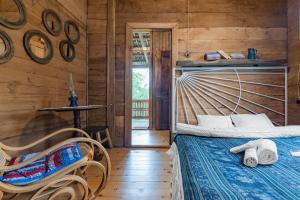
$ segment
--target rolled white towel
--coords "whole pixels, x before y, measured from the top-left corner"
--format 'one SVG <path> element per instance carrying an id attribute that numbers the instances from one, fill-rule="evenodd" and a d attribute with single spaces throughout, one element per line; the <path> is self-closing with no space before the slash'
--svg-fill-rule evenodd
<path id="1" fill-rule="evenodd" d="M 235 147 L 231 148 L 230 151 L 232 153 L 239 153 L 251 148 L 256 147 L 263 141 L 263 139 L 259 139 L 257 140 L 251 141 L 245 144 Z"/>
<path id="2" fill-rule="evenodd" d="M 244 165 L 248 166 L 249 167 L 255 168 L 258 164 L 257 149 L 256 147 L 252 147 L 254 148 L 250 148 L 245 151 L 244 160 Z"/>
<path id="3" fill-rule="evenodd" d="M 291 155 L 294 157 L 300 157 L 300 151 L 295 151 L 291 152 Z"/>
<path id="4" fill-rule="evenodd" d="M 269 165 L 273 164 L 278 161 L 278 156 L 276 144 L 272 140 L 264 139 L 259 143 L 257 147 L 257 151 L 258 163 L 262 165 Z"/>

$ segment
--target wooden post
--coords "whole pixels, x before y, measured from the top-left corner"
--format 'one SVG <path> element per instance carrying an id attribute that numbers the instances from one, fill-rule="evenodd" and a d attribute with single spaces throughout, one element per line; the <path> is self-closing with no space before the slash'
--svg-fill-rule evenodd
<path id="1" fill-rule="evenodd" d="M 111 136 L 114 140 L 116 136 L 115 133 L 115 10 L 116 0 L 108 0 L 108 7 L 107 34 L 107 104 L 110 105 L 107 110 L 107 124 L 110 130 Z"/>

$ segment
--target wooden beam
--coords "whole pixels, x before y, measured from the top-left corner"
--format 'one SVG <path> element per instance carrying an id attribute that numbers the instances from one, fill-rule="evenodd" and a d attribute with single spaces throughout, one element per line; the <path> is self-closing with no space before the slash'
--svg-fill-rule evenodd
<path id="1" fill-rule="evenodd" d="M 108 106 L 107 115 L 107 123 L 110 128 L 110 132 L 113 139 L 113 141 L 116 136 L 115 133 L 115 119 L 114 121 L 115 113 L 115 14 L 116 0 L 108 0 L 108 10 L 107 17 L 108 15 L 107 26 L 107 104 L 113 106 L 109 107 Z"/>
<path id="2" fill-rule="evenodd" d="M 142 47 L 142 48 L 146 62 L 147 67 L 149 65 L 149 61 L 148 56 L 146 49 L 147 48 L 143 38 L 142 33 L 138 33 L 140 41 L 141 41 Z"/>

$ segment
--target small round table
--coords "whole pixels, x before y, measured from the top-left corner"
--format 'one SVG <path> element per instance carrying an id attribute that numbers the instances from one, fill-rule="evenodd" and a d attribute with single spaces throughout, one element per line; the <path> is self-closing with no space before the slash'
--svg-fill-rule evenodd
<path id="1" fill-rule="evenodd" d="M 82 106 L 70 107 L 66 107 L 48 108 L 43 108 L 38 110 L 38 111 L 43 112 L 73 112 L 74 118 L 74 128 L 81 128 L 81 124 L 80 113 L 82 111 L 86 111 L 100 109 L 109 107 L 106 105 L 88 105 L 86 106 Z"/>

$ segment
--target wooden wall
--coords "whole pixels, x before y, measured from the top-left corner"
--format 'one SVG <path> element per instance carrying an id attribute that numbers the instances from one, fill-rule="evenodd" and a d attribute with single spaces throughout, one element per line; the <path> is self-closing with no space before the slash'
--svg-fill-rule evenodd
<path id="1" fill-rule="evenodd" d="M 207 51 L 213 51 L 221 49 L 227 52 L 241 52 L 246 53 L 248 47 L 258 48 L 260 58 L 273 59 L 287 59 L 287 0 L 254 0 L 250 1 L 246 0 L 190 0 L 190 28 L 190 48 L 192 52 L 191 59 L 196 60 L 203 59 L 203 53 Z M 125 93 L 124 89 L 125 73 L 125 35 L 127 22 L 175 22 L 179 24 L 179 36 L 178 40 L 179 44 L 179 59 L 184 59 L 184 53 L 186 49 L 187 27 L 187 0 L 149 0 L 145 1 L 135 0 L 116 0 L 116 68 L 115 77 L 116 85 L 115 89 L 116 97 L 116 114 L 115 118 L 117 139 L 115 143 L 122 145 L 124 136 L 124 98 Z"/>
<path id="2" fill-rule="evenodd" d="M 72 113 L 61 114 L 36 112 L 38 108 L 49 107 L 64 106 L 68 105 L 68 87 L 69 73 L 73 73 L 74 81 L 80 104 L 86 104 L 86 70 L 87 72 L 86 57 L 86 0 L 77 0 L 79 3 L 70 4 L 69 0 L 50 0 L 36 1 L 24 0 L 27 14 L 27 23 L 21 30 L 10 30 L 1 26 L 0 28 L 8 33 L 12 38 L 15 48 L 15 56 L 8 63 L 0 65 L 0 89 L 1 93 L 0 102 L 0 125 L 1 129 L 0 138 L 1 142 L 17 144 L 23 143 L 31 139 L 37 139 L 39 133 L 45 133 L 49 130 L 56 129 L 62 127 L 69 127 L 73 126 L 73 117 Z M 28 57 L 23 47 L 23 36 L 26 31 L 32 29 L 37 29 L 46 32 L 41 20 L 41 14 L 43 9 L 51 8 L 57 12 L 63 21 L 72 19 L 76 21 L 80 28 L 81 36 L 80 42 L 75 45 L 76 51 L 76 57 L 74 61 L 70 63 L 65 62 L 60 55 L 59 50 L 59 42 L 67 38 L 63 31 L 58 37 L 54 37 L 47 33 L 54 47 L 54 56 L 50 63 L 46 65 L 37 64 Z M 83 124 L 85 124 L 85 116 L 82 115 Z M 68 6 L 67 10 L 64 6 Z M 79 10 L 81 14 L 77 14 Z"/>
<path id="3" fill-rule="evenodd" d="M 296 101 L 298 97 L 297 85 L 298 75 L 300 68 L 300 60 L 299 56 L 300 52 L 300 31 L 299 33 L 300 26 L 299 22 L 300 14 L 300 5 L 299 0 L 288 0 L 288 61 L 290 69 L 288 86 L 289 84 L 289 124 L 300 124 L 299 111 L 300 113 L 300 105 L 296 104 Z"/>
<path id="4" fill-rule="evenodd" d="M 114 132 L 114 100 L 115 92 L 114 88 L 115 50 L 115 0 L 89 0 L 88 3 L 87 35 L 88 41 L 88 92 L 88 104 L 97 104 L 108 105 L 110 106 L 106 109 L 90 111 L 88 115 L 88 125 L 90 126 L 97 125 L 108 126 L 110 129 L 111 136 L 115 143 L 116 139 Z"/>
<path id="5" fill-rule="evenodd" d="M 89 104 L 107 104 L 107 16 L 107 12 L 108 0 L 89 0 L 88 3 L 87 31 L 88 47 L 88 99 Z M 89 125 L 106 125 L 106 110 L 97 110 L 95 111 L 90 111 L 88 117 Z"/>

